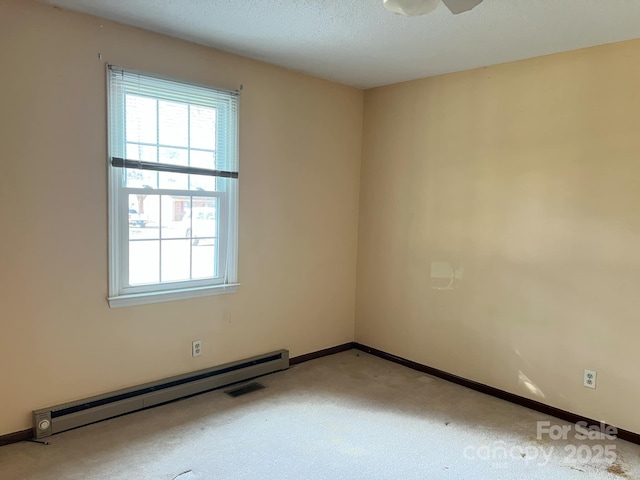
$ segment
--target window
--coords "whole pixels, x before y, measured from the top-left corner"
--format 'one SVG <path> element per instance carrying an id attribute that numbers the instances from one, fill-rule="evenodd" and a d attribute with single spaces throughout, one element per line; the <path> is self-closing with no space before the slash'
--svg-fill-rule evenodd
<path id="1" fill-rule="evenodd" d="M 108 66 L 109 119 L 109 208 L 110 306 L 126 306 L 236 291 L 237 279 L 238 144 L 237 93 L 179 82 Z"/>

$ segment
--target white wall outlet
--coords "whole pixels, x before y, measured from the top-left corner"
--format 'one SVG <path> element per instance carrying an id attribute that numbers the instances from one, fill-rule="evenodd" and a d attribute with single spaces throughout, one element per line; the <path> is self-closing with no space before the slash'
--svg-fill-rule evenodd
<path id="1" fill-rule="evenodd" d="M 585 369 L 584 372 L 584 387 L 595 389 L 596 388 L 597 372 L 592 370 Z"/>
<path id="2" fill-rule="evenodd" d="M 202 353 L 202 344 L 201 340 L 194 340 L 192 343 L 192 356 L 195 357 L 200 356 Z"/>

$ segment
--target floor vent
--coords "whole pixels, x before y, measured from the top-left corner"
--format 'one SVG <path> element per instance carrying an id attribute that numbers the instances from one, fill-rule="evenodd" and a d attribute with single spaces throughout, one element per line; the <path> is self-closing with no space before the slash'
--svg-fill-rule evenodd
<path id="1" fill-rule="evenodd" d="M 255 391 L 260 390 L 265 388 L 263 385 L 257 382 L 253 382 L 230 390 L 225 391 L 226 394 L 230 396 L 235 398 Z"/>
<path id="2" fill-rule="evenodd" d="M 35 438 L 39 439 L 64 431 L 154 406 L 240 382 L 289 368 L 289 353 L 286 349 L 263 355 L 142 385 L 43 409 L 33 411 Z M 249 391 L 239 393 L 235 396 L 265 387 L 256 383 L 259 388 L 252 387 Z M 253 384 L 249 384 L 230 391 L 239 391 Z"/>

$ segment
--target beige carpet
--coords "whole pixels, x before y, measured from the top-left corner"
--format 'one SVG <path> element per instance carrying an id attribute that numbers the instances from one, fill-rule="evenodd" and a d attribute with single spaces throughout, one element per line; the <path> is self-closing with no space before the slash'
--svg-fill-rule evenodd
<path id="1" fill-rule="evenodd" d="M 420 479 L 640 479 L 640 447 L 621 440 L 588 441 L 575 439 L 575 426 L 354 350 L 308 362 L 258 380 L 268 388 L 235 399 L 217 391 L 53 436 L 50 447 L 28 442 L 0 447 L 0 479 L 137 479 L 180 480 L 211 479 Z M 537 435 L 537 421 L 572 428 L 566 440 L 552 441 L 547 434 Z"/>

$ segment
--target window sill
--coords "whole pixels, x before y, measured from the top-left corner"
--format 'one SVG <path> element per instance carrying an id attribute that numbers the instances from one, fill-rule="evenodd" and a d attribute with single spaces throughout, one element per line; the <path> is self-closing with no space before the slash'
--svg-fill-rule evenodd
<path id="1" fill-rule="evenodd" d="M 221 285 L 200 287 L 144 293 L 132 294 L 126 294 L 108 298 L 109 307 L 113 308 L 133 306 L 156 303 L 167 302 L 177 300 L 200 297 L 224 294 L 235 293 L 239 284 Z"/>

